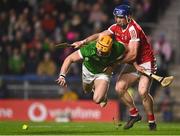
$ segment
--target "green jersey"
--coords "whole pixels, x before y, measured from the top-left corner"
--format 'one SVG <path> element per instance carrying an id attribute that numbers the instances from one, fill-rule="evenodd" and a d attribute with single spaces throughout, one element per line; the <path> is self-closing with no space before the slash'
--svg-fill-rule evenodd
<path id="1" fill-rule="evenodd" d="M 80 47 L 80 52 L 83 58 L 83 64 L 91 73 L 95 74 L 102 73 L 104 69 L 105 68 L 116 61 L 118 59 L 122 57 L 125 51 L 125 49 L 124 45 L 118 42 L 113 42 L 112 49 L 110 55 L 105 57 L 98 56 L 96 52 L 97 52 L 96 47 L 96 42 L 92 42 L 88 44 L 81 48 Z"/>

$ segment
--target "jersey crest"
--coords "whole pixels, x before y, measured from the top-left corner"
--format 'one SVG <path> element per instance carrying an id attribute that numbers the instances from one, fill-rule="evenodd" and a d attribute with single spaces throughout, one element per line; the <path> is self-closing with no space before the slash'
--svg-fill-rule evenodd
<path id="1" fill-rule="evenodd" d="M 129 34 L 130 32 L 131 39 L 137 39 L 137 33 L 134 27 L 135 26 L 131 26 L 129 29 Z"/>

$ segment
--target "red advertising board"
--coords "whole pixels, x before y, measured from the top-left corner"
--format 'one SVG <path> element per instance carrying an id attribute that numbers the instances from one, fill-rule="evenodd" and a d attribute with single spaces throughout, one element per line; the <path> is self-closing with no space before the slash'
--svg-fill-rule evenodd
<path id="1" fill-rule="evenodd" d="M 98 105 L 94 103 L 91 101 L 70 101 L 50 100 L 0 100 L 0 120 L 13 120 L 30 121 L 34 121 L 38 122 L 45 121 L 70 121 L 68 120 L 75 121 L 112 121 L 112 117 L 118 118 L 119 114 L 119 110 L 118 103 L 115 101 L 108 101 L 108 103 L 106 107 L 102 108 Z"/>

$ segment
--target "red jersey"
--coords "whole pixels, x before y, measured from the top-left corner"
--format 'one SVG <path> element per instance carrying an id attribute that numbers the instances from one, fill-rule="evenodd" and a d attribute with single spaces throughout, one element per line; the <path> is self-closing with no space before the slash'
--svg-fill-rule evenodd
<path id="1" fill-rule="evenodd" d="M 115 36 L 115 38 L 117 41 L 125 44 L 128 45 L 130 41 L 139 41 L 140 43 L 140 47 L 139 47 L 136 60 L 138 64 L 141 64 L 150 61 L 154 61 L 154 57 L 153 50 L 151 46 L 148 42 L 145 34 L 140 26 L 132 19 L 130 23 L 128 24 L 127 28 L 123 30 L 119 25 L 115 24 L 111 25 L 108 30 Z"/>

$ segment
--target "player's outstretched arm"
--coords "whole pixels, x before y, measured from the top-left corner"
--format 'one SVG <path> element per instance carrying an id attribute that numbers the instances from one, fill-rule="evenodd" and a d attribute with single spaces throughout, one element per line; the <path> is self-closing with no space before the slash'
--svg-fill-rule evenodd
<path id="1" fill-rule="evenodd" d="M 63 86 L 67 86 L 66 81 L 66 74 L 67 74 L 72 63 L 76 62 L 80 60 L 82 60 L 82 59 L 79 54 L 78 51 L 76 51 L 74 52 L 67 57 L 64 61 L 62 65 L 58 79 L 56 81 L 59 85 L 65 87 Z"/>
<path id="2" fill-rule="evenodd" d="M 111 33 L 107 30 L 103 31 L 104 32 L 94 34 L 88 37 L 83 40 L 79 41 L 73 43 L 72 46 L 74 46 L 75 49 L 79 48 L 88 43 L 92 41 L 93 41 L 97 40 L 100 36 L 107 35 L 111 35 Z"/>
<path id="3" fill-rule="evenodd" d="M 139 42 L 135 41 L 131 42 L 130 42 L 128 46 L 128 51 L 125 56 L 122 60 L 121 62 L 124 63 L 130 63 L 128 62 L 132 63 L 135 62 L 135 61 L 137 54 L 139 46 Z"/>

